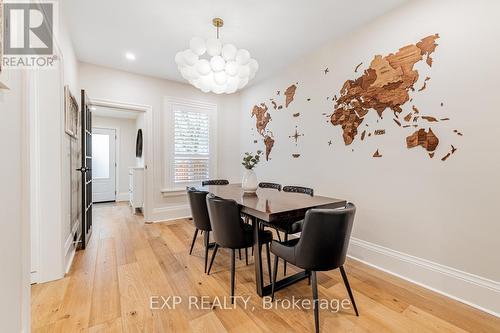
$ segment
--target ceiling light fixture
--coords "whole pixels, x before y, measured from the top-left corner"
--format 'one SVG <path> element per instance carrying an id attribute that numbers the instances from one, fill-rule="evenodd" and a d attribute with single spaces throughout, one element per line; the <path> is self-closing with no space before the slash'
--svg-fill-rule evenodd
<path id="1" fill-rule="evenodd" d="M 219 30 L 223 25 L 223 20 L 219 18 L 214 18 L 212 22 L 217 31 L 216 38 L 205 40 L 199 37 L 193 37 L 190 41 L 188 49 L 178 52 L 175 57 L 175 61 L 182 76 L 191 84 L 204 92 L 213 92 L 217 94 L 225 93 L 228 94 L 233 93 L 247 85 L 248 81 L 253 79 L 259 67 L 257 61 L 251 58 L 249 52 L 245 49 L 237 49 L 235 45 L 229 43 L 225 44 L 219 39 Z"/>
<path id="2" fill-rule="evenodd" d="M 128 51 L 125 55 L 125 57 L 129 60 L 133 61 L 137 58 L 136 57 L 133 53 L 129 52 Z"/>

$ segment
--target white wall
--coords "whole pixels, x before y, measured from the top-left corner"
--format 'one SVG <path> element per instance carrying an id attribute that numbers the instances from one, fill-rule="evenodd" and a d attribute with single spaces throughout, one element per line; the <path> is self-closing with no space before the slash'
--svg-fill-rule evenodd
<path id="1" fill-rule="evenodd" d="M 64 269 L 67 270 L 71 264 L 75 249 L 74 245 L 70 243 L 73 237 L 73 233 L 71 221 L 71 203 L 70 199 L 71 189 L 71 176 L 70 171 L 71 167 L 70 154 L 70 148 L 69 144 L 71 139 L 67 134 L 63 134 L 63 172 L 62 176 L 63 196 L 63 204 L 62 241 L 64 245 Z M 65 1 L 59 1 L 60 26 L 59 33 L 57 37 L 58 43 L 62 54 L 63 68 L 63 84 L 68 86 L 80 105 L 80 89 L 78 79 L 78 63 L 69 32 L 67 18 L 63 16 Z M 64 113 L 61 114 L 64 120 Z"/>
<path id="2" fill-rule="evenodd" d="M 26 178 L 25 133 L 23 112 L 24 96 L 24 87 L 23 72 L 16 70 L 3 70 L 0 80 L 8 86 L 11 90 L 0 90 L 0 112 L 2 116 L 0 123 L 0 150 L 2 154 L 2 161 L 0 169 L 0 203 L 0 263 L 2 270 L 0 277 L 0 332 L 28 332 L 30 325 L 29 250 L 25 241 L 29 238 L 29 231 L 26 201 Z"/>
<path id="3" fill-rule="evenodd" d="M 267 127 L 275 134 L 276 142 L 269 162 L 265 162 L 256 169 L 260 180 L 276 181 L 285 184 L 301 184 L 315 188 L 316 193 L 343 198 L 356 203 L 358 209 L 353 232 L 352 255 L 496 313 L 500 313 L 500 266 L 498 256 L 500 252 L 500 213 L 496 206 L 500 197 L 500 159 L 498 141 L 498 76 L 500 72 L 500 47 L 495 41 L 500 40 L 500 23 L 495 16 L 500 10 L 500 3 L 493 1 L 413 1 L 301 59 L 274 77 L 242 92 L 242 119 L 241 152 L 263 148 L 261 141 L 255 145 L 255 118 L 250 117 L 253 106 L 263 102 L 269 106 L 272 120 Z M 353 70 L 362 61 L 365 69 L 376 54 L 386 55 L 436 32 L 440 34 L 432 68 L 417 66 L 421 73 L 418 88 L 427 74 L 431 77 L 426 90 L 414 93 L 414 101 L 404 106 L 403 117 L 415 103 L 422 113 L 452 118 L 449 122 L 431 125 L 440 139 L 438 151 L 432 160 L 422 148 L 406 149 L 405 138 L 412 131 L 399 128 L 394 124 L 391 110 L 387 110 L 377 126 L 388 130 L 386 135 L 361 141 L 358 136 L 352 145 L 344 146 L 341 128 L 332 126 L 324 115 L 333 113 L 333 102 L 325 98 L 337 94 L 346 80 L 361 76 Z M 295 100 L 288 109 L 273 111 L 269 99 L 296 81 L 298 85 Z M 459 150 L 444 163 L 440 159 L 450 148 L 451 143 Z M 297 147 L 290 138 L 296 127 L 306 136 L 300 138 Z M 403 268 L 402 259 L 418 264 Z M 381 150 L 382 158 L 371 157 L 377 148 Z M 370 124 L 376 124 L 374 112 L 370 111 Z M 458 129 L 465 134 L 459 138 L 452 129 Z M 296 119 L 290 115 L 299 111 L 302 115 Z M 291 157 L 291 153 L 300 153 L 298 160 Z M 322 70 L 328 66 L 331 72 L 325 75 Z"/>
<path id="4" fill-rule="evenodd" d="M 212 94 L 205 94 L 195 88 L 185 84 L 134 74 L 89 64 L 81 63 L 79 70 L 80 86 L 86 90 L 91 99 L 103 99 L 118 102 L 152 106 L 152 114 L 153 133 L 152 137 L 153 151 L 152 162 L 148 167 L 148 172 L 153 173 L 152 203 L 152 213 L 151 220 L 168 220 L 183 217 L 189 214 L 186 195 L 181 193 L 166 197 L 161 192 L 167 185 L 165 174 L 166 163 L 165 158 L 166 144 L 169 134 L 164 132 L 165 124 L 164 103 L 166 97 L 174 97 L 218 104 L 218 176 L 234 181 L 239 181 L 240 177 L 239 130 L 240 115 L 239 111 L 239 101 L 237 95 L 229 96 L 219 96 Z"/>
<path id="5" fill-rule="evenodd" d="M 116 129 L 118 138 L 116 147 L 118 167 L 116 176 L 117 186 L 117 201 L 127 201 L 129 197 L 128 191 L 129 189 L 129 168 L 136 166 L 135 148 L 136 138 L 136 119 L 118 118 L 96 116 L 94 115 L 92 120 L 93 122 L 92 126 L 95 127 Z"/>
<path id="6" fill-rule="evenodd" d="M 68 32 L 66 23 L 63 17 L 59 15 L 55 33 L 55 51 L 59 58 L 57 69 L 31 71 L 29 76 L 31 82 L 29 91 L 30 109 L 29 114 L 31 127 L 29 134 L 31 146 L 31 187 L 30 208 L 32 212 L 32 230 L 34 230 L 32 244 L 37 248 L 32 251 L 38 255 L 33 259 L 34 282 L 43 282 L 61 278 L 71 263 L 75 249 L 72 239 L 71 221 L 70 154 L 70 138 L 64 131 L 64 86 L 68 85 L 79 102 L 79 96 L 76 59 Z"/>

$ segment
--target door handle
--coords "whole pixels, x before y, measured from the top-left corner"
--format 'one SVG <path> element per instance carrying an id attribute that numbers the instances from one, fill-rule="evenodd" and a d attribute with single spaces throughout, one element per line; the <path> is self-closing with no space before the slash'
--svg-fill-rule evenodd
<path id="1" fill-rule="evenodd" d="M 83 172 L 91 171 L 91 168 L 81 167 L 74 170 L 78 171 Z"/>

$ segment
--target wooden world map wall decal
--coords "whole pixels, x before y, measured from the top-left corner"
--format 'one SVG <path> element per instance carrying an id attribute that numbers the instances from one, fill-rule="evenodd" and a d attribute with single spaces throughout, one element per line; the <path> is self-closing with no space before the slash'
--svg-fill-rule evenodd
<path id="1" fill-rule="evenodd" d="M 294 99 L 295 94 L 297 87 L 296 85 L 290 85 L 285 91 L 286 100 L 285 103 L 285 107 L 289 107 L 288 106 Z"/>
<path id="2" fill-rule="evenodd" d="M 273 133 L 269 130 L 268 125 L 272 119 L 270 114 L 268 106 L 264 103 L 260 103 L 259 105 L 254 105 L 251 114 L 251 118 L 255 117 L 256 121 L 255 126 L 258 134 L 262 137 L 265 147 L 265 157 L 268 162 L 270 155 L 275 143 L 275 139 Z M 291 85 L 286 89 L 284 93 L 285 97 L 285 107 L 288 107 L 294 100 L 295 95 L 297 88 L 297 83 Z M 282 105 L 278 106 L 274 99 L 270 99 L 273 109 L 278 110 L 282 110 Z M 280 90 L 277 90 L 276 95 L 280 97 Z"/>
<path id="3" fill-rule="evenodd" d="M 433 64 L 433 55 L 438 45 L 436 41 L 439 37 L 438 33 L 423 38 L 415 44 L 406 45 L 395 52 L 384 56 L 375 54 L 368 68 L 364 70 L 362 75 L 352 80 L 345 81 L 340 91 L 340 95 L 334 104 L 333 113 L 328 117 L 331 124 L 342 128 L 342 134 L 345 145 L 350 145 L 358 136 L 358 128 L 365 120 L 365 116 L 370 112 L 376 111 L 379 119 L 383 119 L 384 112 L 388 109 L 394 113 L 393 121 L 399 128 L 420 127 L 422 123 L 419 119 L 427 123 L 435 123 L 450 118 L 438 118 L 426 115 L 421 117 L 417 116 L 420 112 L 414 104 L 410 113 L 403 117 L 399 117 L 405 105 L 412 100 L 410 93 L 419 93 L 427 88 L 430 77 L 426 76 L 417 92 L 415 86 L 419 78 L 419 72 L 414 66 L 423 60 L 430 68 Z M 421 146 L 429 153 L 434 153 L 439 143 L 439 139 L 431 129 L 420 128 L 406 138 L 407 148 Z M 374 134 L 379 135 L 386 132 L 378 129 Z M 362 131 L 360 140 L 364 140 L 366 131 Z M 355 73 L 359 69 L 362 63 L 355 67 Z M 374 154 L 374 157 L 381 157 L 381 154 Z M 450 153 L 444 160 L 449 157 Z"/>

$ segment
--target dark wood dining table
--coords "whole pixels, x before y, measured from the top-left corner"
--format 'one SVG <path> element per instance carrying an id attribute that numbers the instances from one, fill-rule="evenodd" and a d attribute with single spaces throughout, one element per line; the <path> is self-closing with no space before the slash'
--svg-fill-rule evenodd
<path id="1" fill-rule="evenodd" d="M 256 245 L 260 248 L 259 230 L 262 220 L 271 225 L 276 221 L 291 220 L 298 220 L 303 219 L 307 210 L 313 208 L 336 208 L 345 207 L 346 200 L 339 199 L 321 196 L 310 196 L 305 194 L 285 192 L 273 189 L 259 188 L 255 194 L 248 194 L 244 192 L 240 184 L 231 184 L 227 185 L 211 185 L 197 188 L 200 190 L 204 190 L 224 199 L 231 199 L 236 201 L 240 208 L 242 213 L 249 217 L 252 221 Z M 263 276 L 261 251 L 256 250 L 254 260 L 256 283 L 256 291 L 258 295 L 262 297 L 271 294 L 271 284 L 265 285 Z M 305 271 L 300 272 L 286 277 L 276 282 L 275 290 L 279 290 L 308 277 L 310 273 Z"/>

